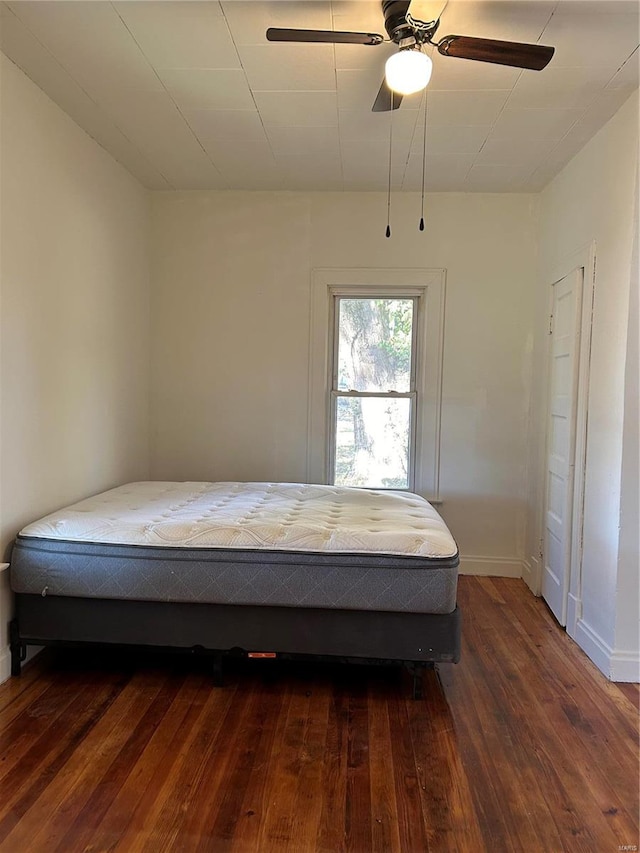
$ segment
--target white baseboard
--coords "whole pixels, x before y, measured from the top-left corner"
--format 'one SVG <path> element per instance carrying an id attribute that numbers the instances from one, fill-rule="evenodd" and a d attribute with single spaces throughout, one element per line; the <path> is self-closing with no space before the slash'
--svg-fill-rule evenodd
<path id="1" fill-rule="evenodd" d="M 11 676 L 11 656 L 9 647 L 5 647 L 0 653 L 0 684 L 8 680 Z M 33 659 L 38 654 L 44 649 L 40 646 L 28 646 L 26 657 L 22 664 L 23 666 Z"/>
<path id="2" fill-rule="evenodd" d="M 611 681 L 622 682 L 640 683 L 640 656 L 639 652 L 615 650 L 611 657 Z"/>
<path id="3" fill-rule="evenodd" d="M 468 555 L 460 555 L 460 574 L 467 575 L 521 578 L 523 575 L 523 560 L 516 558 L 491 557 Z"/>
<path id="4" fill-rule="evenodd" d="M 11 662 L 9 648 L 7 647 L 0 652 L 0 683 L 6 681 L 11 675 Z"/>
<path id="5" fill-rule="evenodd" d="M 541 585 L 540 580 L 541 578 L 540 563 L 536 557 L 532 556 L 528 559 L 522 561 L 522 578 L 533 594 L 537 596 L 541 596 Z"/>
<path id="6" fill-rule="evenodd" d="M 581 599 L 577 598 L 573 593 L 569 593 L 567 601 L 567 621 L 566 628 L 567 632 L 572 638 L 576 639 L 577 628 L 582 612 L 582 604 Z"/>
<path id="7" fill-rule="evenodd" d="M 599 636 L 597 632 L 581 619 L 577 619 L 574 639 L 607 678 L 613 681 L 638 683 L 640 679 L 640 653 L 636 651 L 614 650 Z"/>
<path id="8" fill-rule="evenodd" d="M 602 672 L 608 677 L 610 677 L 610 661 L 613 650 L 600 636 L 597 632 L 590 627 L 584 620 L 580 619 L 577 622 L 574 638 L 577 643 Z"/>

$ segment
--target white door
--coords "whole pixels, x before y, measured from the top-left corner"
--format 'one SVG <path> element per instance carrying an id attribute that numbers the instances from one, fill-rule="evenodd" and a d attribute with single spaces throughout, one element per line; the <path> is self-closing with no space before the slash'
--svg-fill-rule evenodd
<path id="1" fill-rule="evenodd" d="M 571 565 L 576 435 L 577 396 L 580 346 L 580 323 L 582 296 L 583 270 L 577 269 L 553 285 L 552 312 L 550 322 L 551 345 L 550 350 L 549 398 L 546 431 L 546 486 L 545 490 L 542 594 L 561 625 L 565 626 L 567 621 L 567 606 Z"/>

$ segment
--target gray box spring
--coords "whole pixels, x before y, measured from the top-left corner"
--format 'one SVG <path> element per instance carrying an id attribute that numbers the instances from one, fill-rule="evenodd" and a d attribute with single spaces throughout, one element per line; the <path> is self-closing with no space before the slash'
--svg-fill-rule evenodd
<path id="1" fill-rule="evenodd" d="M 11 558 L 11 587 L 17 593 L 71 597 L 149 601 L 228 604 L 446 614 L 455 611 L 458 556 L 445 558 L 405 557 L 378 555 L 318 554 L 302 552 L 172 548 L 75 542 L 18 536 Z"/>

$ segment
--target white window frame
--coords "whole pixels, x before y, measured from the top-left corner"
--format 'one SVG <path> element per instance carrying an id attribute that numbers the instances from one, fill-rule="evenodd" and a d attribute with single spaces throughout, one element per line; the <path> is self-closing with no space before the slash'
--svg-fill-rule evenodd
<path id="1" fill-rule="evenodd" d="M 363 298 L 412 298 L 416 300 L 417 308 L 413 329 L 415 337 L 415 384 L 416 402 L 413 407 L 413 445 L 410 451 L 410 489 L 431 501 L 439 501 L 440 434 L 445 293 L 445 269 L 346 269 L 315 269 L 312 278 L 310 336 L 308 436 L 307 453 L 307 478 L 309 482 L 329 483 L 333 470 L 331 420 L 334 408 L 332 404 L 335 325 L 334 305 L 336 296 Z"/>
<path id="2" fill-rule="evenodd" d="M 330 350 L 332 367 L 329 400 L 330 407 L 329 420 L 329 433 L 327 439 L 328 466 L 327 479 L 332 483 L 335 473 L 335 444 L 337 425 L 337 397 L 389 399 L 403 398 L 410 400 L 410 439 L 408 453 L 407 490 L 414 491 L 415 487 L 416 453 L 416 412 L 419 401 L 419 391 L 416 380 L 419 372 L 419 354 L 418 343 L 422 338 L 422 293 L 420 289 L 407 290 L 403 288 L 391 293 L 388 288 L 359 286 L 347 288 L 331 287 L 331 316 L 332 343 Z M 404 299 L 413 303 L 412 323 L 411 368 L 408 392 L 383 392 L 345 391 L 338 388 L 339 313 L 337 307 L 339 299 L 362 299 L 364 298 L 389 299 Z M 376 486 L 379 491 L 385 487 Z"/>

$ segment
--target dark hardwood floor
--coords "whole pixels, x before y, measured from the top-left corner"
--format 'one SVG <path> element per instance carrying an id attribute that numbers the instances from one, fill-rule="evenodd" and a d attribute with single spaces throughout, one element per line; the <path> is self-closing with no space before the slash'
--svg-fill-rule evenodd
<path id="1" fill-rule="evenodd" d="M 359 851 L 460 851 L 464 853 L 515 851 L 613 852 L 638 846 L 638 686 L 609 684 L 553 620 L 542 601 L 531 596 L 520 580 L 462 577 L 459 595 L 464 621 L 462 661 L 425 674 L 425 698 L 418 702 L 410 699 L 410 680 L 395 669 L 249 662 L 231 669 L 222 688 L 213 687 L 203 660 L 176 656 L 98 655 L 85 652 L 43 653 L 22 675 L 0 686 L 0 850 L 12 853 L 175 851 L 293 851 Z"/>

